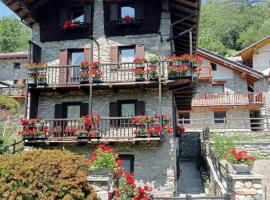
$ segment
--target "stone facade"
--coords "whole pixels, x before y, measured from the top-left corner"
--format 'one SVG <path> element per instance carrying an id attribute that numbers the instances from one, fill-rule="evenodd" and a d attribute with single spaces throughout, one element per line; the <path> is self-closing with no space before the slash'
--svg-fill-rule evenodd
<path id="1" fill-rule="evenodd" d="M 235 145 L 239 150 L 243 150 L 247 151 L 251 154 L 255 155 L 262 158 L 266 158 L 269 159 L 270 157 L 270 142 L 265 142 L 262 141 L 258 142 L 236 142 Z"/>
<path id="2" fill-rule="evenodd" d="M 239 175 L 231 174 L 228 176 L 229 178 L 231 188 L 230 189 L 233 195 L 233 199 L 236 200 L 263 200 L 263 196 L 264 190 L 263 192 L 262 178 L 261 176 L 253 174 L 254 175 Z"/>
<path id="3" fill-rule="evenodd" d="M 0 81 L 6 81 L 12 83 L 13 83 L 14 80 L 22 80 L 27 79 L 27 74 L 26 65 L 27 61 L 28 63 L 27 52 L 18 52 L 16 53 L 4 54 L 0 54 Z M 14 63 L 16 63 L 20 64 L 19 68 L 17 69 L 14 68 Z"/>

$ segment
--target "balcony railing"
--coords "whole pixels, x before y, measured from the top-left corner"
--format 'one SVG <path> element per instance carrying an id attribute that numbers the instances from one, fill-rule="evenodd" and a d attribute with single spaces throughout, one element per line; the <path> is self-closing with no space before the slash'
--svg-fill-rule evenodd
<path id="1" fill-rule="evenodd" d="M 161 134 L 158 134 L 159 137 L 154 137 L 136 138 L 134 131 L 136 130 L 136 126 L 131 121 L 131 117 L 102 117 L 100 123 L 97 127 L 100 133 L 97 138 L 92 138 L 91 140 L 117 141 L 144 140 L 161 140 Z M 48 131 L 48 137 L 47 142 L 77 142 L 77 130 L 83 127 L 79 119 L 49 119 L 45 120 L 44 127 L 46 127 Z"/>
<path id="2" fill-rule="evenodd" d="M 46 75 L 45 83 L 43 85 L 53 86 L 64 85 L 70 85 L 85 84 L 89 83 L 81 80 L 80 73 L 81 71 L 79 66 L 73 66 L 68 65 L 64 66 L 48 66 L 47 69 L 42 71 L 41 73 Z M 134 82 L 138 81 L 135 76 L 134 71 L 138 66 L 134 63 L 110 63 L 106 64 L 100 64 L 100 70 L 102 73 L 100 80 L 101 80 L 101 83 L 123 83 Z M 167 63 L 163 61 L 157 67 L 157 74 L 160 70 L 160 76 L 162 81 L 170 79 L 168 76 Z M 191 67 L 186 74 L 180 78 L 186 78 L 191 77 L 193 73 Z M 152 80 L 149 75 L 145 74 L 144 77 L 145 81 L 150 81 L 154 82 L 158 79 Z M 144 69 L 147 70 L 149 65 L 145 64 Z"/>
<path id="3" fill-rule="evenodd" d="M 25 89 L 16 88 L 10 87 L 2 87 L 4 88 L 0 88 L 0 94 L 3 95 L 7 95 L 13 97 L 22 97 L 26 95 L 26 93 Z"/>
<path id="4" fill-rule="evenodd" d="M 262 92 L 258 92 L 260 93 L 243 93 L 223 94 L 210 94 L 198 95 L 193 98 L 192 102 L 192 106 L 194 107 L 198 107 L 203 106 L 203 107 L 208 106 L 215 106 L 234 105 L 249 105 L 260 104 L 264 104 L 264 96 Z"/>

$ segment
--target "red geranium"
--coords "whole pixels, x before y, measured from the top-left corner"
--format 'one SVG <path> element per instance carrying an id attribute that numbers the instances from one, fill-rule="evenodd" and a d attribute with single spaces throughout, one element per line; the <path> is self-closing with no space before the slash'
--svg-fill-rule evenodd
<path id="1" fill-rule="evenodd" d="M 131 24 L 133 21 L 133 17 L 132 17 L 128 15 L 124 17 L 124 19 L 127 24 Z"/>
<path id="2" fill-rule="evenodd" d="M 248 155 L 248 152 L 243 150 L 239 151 L 238 151 L 234 148 L 230 151 L 225 153 L 223 157 L 231 163 L 234 164 L 242 164 L 240 163 L 247 164 L 253 164 L 255 160 L 255 157 L 252 155 Z"/>

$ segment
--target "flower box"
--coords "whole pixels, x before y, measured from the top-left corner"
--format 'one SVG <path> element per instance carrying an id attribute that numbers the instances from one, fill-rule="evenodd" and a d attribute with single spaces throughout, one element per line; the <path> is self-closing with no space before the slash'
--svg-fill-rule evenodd
<path id="1" fill-rule="evenodd" d="M 102 82 L 100 77 L 92 77 L 92 82 L 95 83 L 101 83 Z"/>
<path id="2" fill-rule="evenodd" d="M 64 23 L 63 28 L 64 32 L 70 33 L 83 32 L 87 30 L 88 26 L 88 24 L 82 22 L 76 21 L 68 20 Z"/>
<path id="3" fill-rule="evenodd" d="M 242 174 L 242 175 L 246 174 L 250 174 L 252 169 L 253 169 L 253 165 L 243 164 L 232 164 L 232 166 L 234 170 L 237 174 Z"/>
<path id="4" fill-rule="evenodd" d="M 104 177 L 109 176 L 113 173 L 112 172 L 110 168 L 94 168 L 90 169 L 90 172 L 92 176 L 99 176 Z"/>

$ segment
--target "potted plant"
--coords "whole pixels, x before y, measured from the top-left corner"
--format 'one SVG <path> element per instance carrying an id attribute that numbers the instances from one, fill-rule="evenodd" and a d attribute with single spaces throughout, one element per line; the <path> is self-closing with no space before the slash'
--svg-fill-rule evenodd
<path id="1" fill-rule="evenodd" d="M 112 148 L 108 147 L 104 145 L 99 145 L 95 151 L 91 154 L 90 165 L 90 170 L 92 175 L 99 176 L 107 176 L 111 175 L 112 171 L 112 170 L 115 166 L 115 164 L 117 160 L 117 155 L 112 152 Z"/>
<path id="2" fill-rule="evenodd" d="M 158 79 L 157 67 L 155 66 L 149 66 L 147 72 L 147 76 L 150 81 L 157 81 Z"/>
<path id="3" fill-rule="evenodd" d="M 92 79 L 93 83 L 101 83 L 101 77 L 103 73 L 98 69 L 94 68 L 93 67 L 91 71 L 92 73 Z"/>
<path id="4" fill-rule="evenodd" d="M 135 131 L 134 129 L 134 134 L 136 137 L 137 138 L 147 138 L 148 137 L 146 132 L 146 128 L 144 127 L 140 128 L 136 127 Z"/>
<path id="5" fill-rule="evenodd" d="M 134 71 L 135 81 L 139 81 L 137 82 L 141 81 L 145 81 L 145 80 L 144 76 L 145 72 L 143 68 L 137 67 L 139 68 L 135 68 Z"/>
<path id="6" fill-rule="evenodd" d="M 178 79 L 179 77 L 179 67 L 177 66 L 170 65 L 172 66 L 168 66 L 168 79 L 171 80 Z"/>
<path id="7" fill-rule="evenodd" d="M 237 151 L 234 147 L 232 150 L 224 154 L 224 158 L 230 163 L 237 174 L 250 174 L 251 171 L 253 167 L 253 165 L 255 161 L 255 157 L 252 155 L 247 155 L 249 154 L 245 151 Z"/>
<path id="8" fill-rule="evenodd" d="M 122 23 L 127 24 L 132 24 L 133 23 L 134 17 L 132 16 L 127 15 L 121 18 L 122 22 Z"/>
<path id="9" fill-rule="evenodd" d="M 147 60 L 144 58 L 136 58 L 136 60 L 135 58 L 133 62 L 135 63 L 136 68 L 140 68 L 144 69 L 145 67 L 146 62 L 147 64 Z"/>
<path id="10" fill-rule="evenodd" d="M 76 21 L 68 20 L 64 22 L 63 26 L 63 30 L 66 32 L 71 32 L 81 30 L 86 30 L 87 26 L 88 25 L 79 21 Z"/>
<path id="11" fill-rule="evenodd" d="M 88 70 L 86 71 L 81 71 L 80 74 L 80 82 L 81 84 L 85 84 L 89 83 L 89 75 Z"/>
<path id="12" fill-rule="evenodd" d="M 182 77 L 186 77 L 188 72 L 189 72 L 189 68 L 190 69 L 187 65 L 182 65 L 178 67 L 179 75 L 180 79 Z"/>
<path id="13" fill-rule="evenodd" d="M 86 141 L 88 141 L 90 138 L 88 134 L 88 131 L 84 129 L 80 128 L 82 129 L 78 129 L 77 132 L 77 138 L 79 142 Z"/>
<path id="14" fill-rule="evenodd" d="M 146 133 L 148 137 L 160 137 L 161 135 L 162 129 L 160 125 L 151 125 L 153 126 L 149 126 L 146 130 Z"/>

